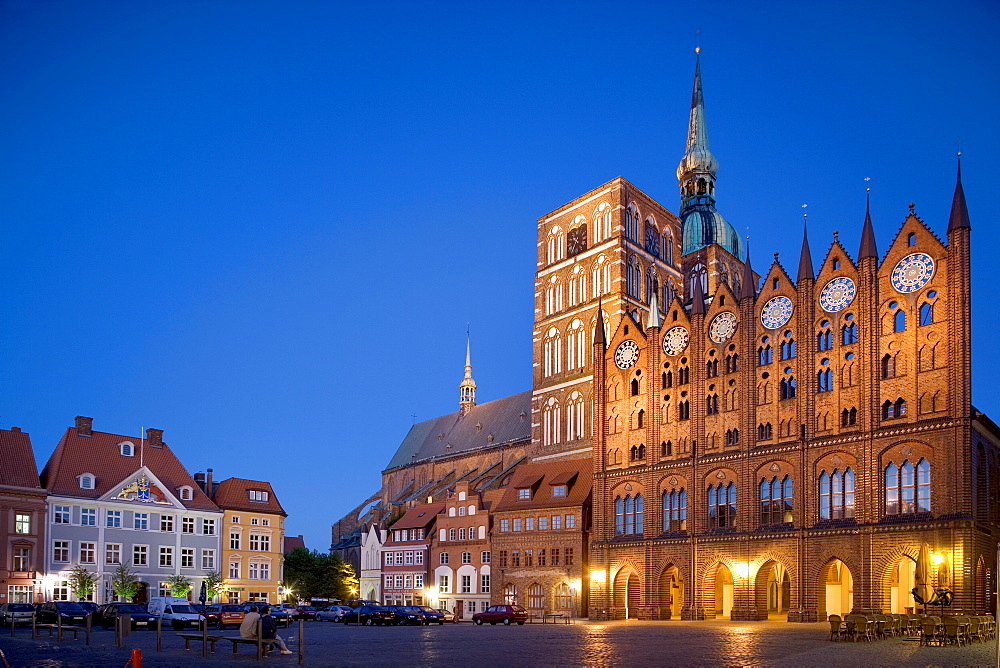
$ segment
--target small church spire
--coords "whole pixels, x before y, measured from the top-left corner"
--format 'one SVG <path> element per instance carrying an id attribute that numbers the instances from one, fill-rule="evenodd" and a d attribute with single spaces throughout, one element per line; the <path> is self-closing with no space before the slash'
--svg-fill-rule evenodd
<path id="1" fill-rule="evenodd" d="M 647 329 L 652 328 L 659 328 L 663 325 L 658 302 L 657 289 L 652 289 L 649 307 L 649 312 L 646 325 Z"/>
<path id="2" fill-rule="evenodd" d="M 476 405 L 475 395 L 477 385 L 472 377 L 471 352 L 471 336 L 467 329 L 467 346 L 465 368 L 465 374 L 460 384 L 460 411 L 464 415 Z"/>
<path id="3" fill-rule="evenodd" d="M 805 279 L 814 279 L 815 277 L 807 235 L 807 213 L 805 209 L 808 205 L 802 205 L 804 210 L 803 217 L 803 238 L 799 264 L 797 282 L 800 282 Z"/>
<path id="4" fill-rule="evenodd" d="M 958 152 L 958 163 L 957 180 L 949 219 L 948 232 L 962 228 L 971 229 L 971 224 L 968 212 L 961 175 L 961 152 Z"/>
<path id="5" fill-rule="evenodd" d="M 870 188 L 868 188 L 866 195 L 866 213 L 863 227 L 860 247 L 859 252 L 859 260 L 868 257 L 873 257 L 877 259 L 878 256 L 872 222 L 870 214 Z"/>
<path id="6" fill-rule="evenodd" d="M 691 314 L 693 315 L 698 314 L 703 315 L 706 313 L 705 304 L 705 297 L 700 277 L 696 276 L 693 278 Z"/>
<path id="7" fill-rule="evenodd" d="M 604 323 L 602 303 L 599 300 L 594 336 L 594 342 L 600 344 L 603 350 L 606 346 L 605 323 Z"/>
<path id="8" fill-rule="evenodd" d="M 741 297 L 747 297 L 756 298 L 756 284 L 757 282 L 752 269 L 749 251 L 749 240 L 747 240 L 746 247 L 746 259 L 743 265 L 743 273 L 741 279 Z"/>

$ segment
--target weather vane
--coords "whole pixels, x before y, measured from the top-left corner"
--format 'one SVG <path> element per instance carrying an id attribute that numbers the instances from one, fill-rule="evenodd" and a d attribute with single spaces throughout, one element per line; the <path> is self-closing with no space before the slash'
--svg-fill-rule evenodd
<path id="1" fill-rule="evenodd" d="M 961 140 L 957 140 L 959 141 L 956 141 L 957 151 L 957 156 L 961 156 L 962 155 L 961 146 Z"/>
<path id="2" fill-rule="evenodd" d="M 700 54 L 700 29 L 696 31 L 696 45 L 695 50 L 696 54 Z"/>
<path id="3" fill-rule="evenodd" d="M 808 215 L 807 210 L 808 204 L 804 204 L 800 206 L 803 208 L 803 215 L 804 221 L 807 219 Z"/>
<path id="4" fill-rule="evenodd" d="M 870 177 L 865 177 L 864 179 L 867 185 L 867 183 L 871 181 Z M 870 192 L 871 189 L 870 186 L 867 186 L 866 188 L 866 192 Z"/>

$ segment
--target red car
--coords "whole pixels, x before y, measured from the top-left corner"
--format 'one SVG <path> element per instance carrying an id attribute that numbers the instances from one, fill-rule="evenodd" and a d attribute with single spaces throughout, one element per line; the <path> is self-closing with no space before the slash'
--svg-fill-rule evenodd
<path id="1" fill-rule="evenodd" d="M 304 606 L 298 606 L 295 611 L 290 613 L 292 619 L 297 620 L 301 619 L 306 620 L 315 620 L 317 612 L 316 607 L 309 605 Z"/>
<path id="2" fill-rule="evenodd" d="M 494 626 L 497 622 L 501 622 L 505 625 L 509 625 L 513 622 L 519 625 L 523 625 L 528 618 L 528 614 L 522 606 L 516 605 L 492 605 L 485 611 L 473 614 L 473 622 L 477 625 L 482 625 L 485 621 Z"/>

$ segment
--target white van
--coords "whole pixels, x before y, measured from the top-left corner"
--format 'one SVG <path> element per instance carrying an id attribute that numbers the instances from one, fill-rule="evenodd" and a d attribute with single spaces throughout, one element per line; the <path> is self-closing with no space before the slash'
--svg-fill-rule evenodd
<path id="1" fill-rule="evenodd" d="M 182 630 L 188 627 L 198 627 L 202 618 L 192 606 L 190 601 L 185 598 L 177 597 L 151 597 L 147 604 L 147 612 L 162 618 L 163 623 L 169 622 L 173 630 Z"/>

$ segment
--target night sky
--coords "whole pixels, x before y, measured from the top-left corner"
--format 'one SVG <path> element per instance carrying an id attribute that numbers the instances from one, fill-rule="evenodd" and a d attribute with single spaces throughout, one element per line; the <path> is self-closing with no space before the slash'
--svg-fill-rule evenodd
<path id="1" fill-rule="evenodd" d="M 390 3 L 302 2 L 0 2 L 0 425 L 30 431 L 40 469 L 75 415 L 93 416 L 95 429 L 137 436 L 142 427 L 157 427 L 189 470 L 271 481 L 290 516 L 285 529 L 319 550 L 330 546 L 329 525 L 379 487 L 379 475 L 412 423 L 457 410 L 468 322 L 479 402 L 530 389 L 536 218 L 620 175 L 676 212 L 676 165 L 683 154 L 696 43 L 700 46 L 710 140 L 718 160 L 718 210 L 748 235 L 755 269 L 765 274 L 775 252 L 794 276 L 801 240 L 802 204 L 808 204 L 810 240 L 818 267 L 837 229 L 846 248 L 856 255 L 869 185 L 878 247 L 884 253 L 914 201 L 917 214 L 943 238 L 954 187 L 958 140 L 972 225 L 974 404 L 1000 419 L 1000 402 L 991 382 L 998 369 L 995 249 L 1000 247 L 998 163 L 1000 152 L 1000 6 L 995 2 L 622 2 Z"/>

